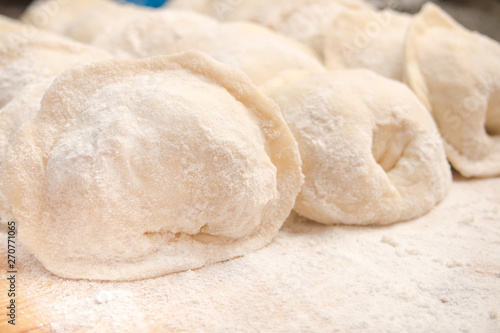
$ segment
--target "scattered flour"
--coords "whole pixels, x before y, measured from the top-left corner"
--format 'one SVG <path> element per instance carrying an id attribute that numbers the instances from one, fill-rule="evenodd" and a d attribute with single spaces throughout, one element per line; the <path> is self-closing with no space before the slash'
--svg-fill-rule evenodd
<path id="1" fill-rule="evenodd" d="M 384 227 L 324 226 L 292 214 L 274 241 L 263 249 L 244 257 L 198 269 L 141 281 L 120 283 L 62 279 L 51 274 L 21 246 L 16 250 L 20 267 L 19 282 L 23 299 L 32 300 L 30 310 L 43 326 L 54 332 L 113 332 L 202 331 L 219 332 L 228 331 L 251 332 L 263 331 L 282 332 L 381 332 L 500 332 L 500 191 L 500 179 L 466 180 L 456 174 L 451 191 L 442 203 L 425 216 L 412 221 Z M 0 237 L 1 249 L 5 248 L 6 237 Z"/>

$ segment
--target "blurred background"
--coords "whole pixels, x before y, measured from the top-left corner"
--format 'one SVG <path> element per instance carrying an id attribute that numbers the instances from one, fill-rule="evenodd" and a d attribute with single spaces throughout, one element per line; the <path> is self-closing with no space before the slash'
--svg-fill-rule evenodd
<path id="1" fill-rule="evenodd" d="M 449 13 L 459 22 L 469 29 L 478 31 L 495 39 L 500 41 L 500 0 L 431 0 L 436 3 Z M 426 0 L 366 0 L 381 9 L 389 7 L 401 11 L 412 13 L 418 12 Z M 12 17 L 16 19 L 31 2 L 31 0 L 0 0 L 0 14 Z M 157 6 L 164 2 L 164 0 L 129 0 L 132 2 L 141 3 L 145 3 Z"/>
<path id="2" fill-rule="evenodd" d="M 495 39 L 500 41 L 500 0 L 431 0 L 446 11 L 468 29 L 478 31 Z M 379 8 L 383 8 L 390 7 L 394 9 L 411 13 L 415 13 L 419 11 L 422 5 L 428 1 L 424 0 L 366 0 Z"/>

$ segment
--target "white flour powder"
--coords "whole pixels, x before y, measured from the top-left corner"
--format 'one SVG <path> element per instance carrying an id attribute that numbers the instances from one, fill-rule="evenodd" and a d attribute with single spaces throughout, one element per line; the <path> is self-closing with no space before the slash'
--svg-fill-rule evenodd
<path id="1" fill-rule="evenodd" d="M 122 332 L 190 331 L 293 332 L 313 331 L 318 332 L 346 331 L 353 332 L 500 332 L 500 191 L 500 179 L 466 180 L 456 175 L 451 191 L 444 201 L 427 215 L 413 221 L 385 227 L 345 227 L 320 225 L 292 215 L 273 242 L 264 249 L 241 258 L 191 271 L 136 282 L 114 283 L 61 279 L 47 272 L 39 262 L 22 247 L 17 249 L 18 264 L 23 268 L 18 275 L 21 298 L 30 301 L 32 315 L 55 332 L 71 332 L 78 330 L 89 332 L 111 331 Z M 6 235 L 1 237 L 1 249 L 6 248 Z M 21 323 L 25 319 L 20 313 L 18 319 Z"/>

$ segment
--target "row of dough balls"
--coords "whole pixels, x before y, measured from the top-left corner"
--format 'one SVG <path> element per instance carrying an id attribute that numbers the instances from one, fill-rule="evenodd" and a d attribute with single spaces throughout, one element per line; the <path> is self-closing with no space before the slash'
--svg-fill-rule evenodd
<path id="1" fill-rule="evenodd" d="M 283 63 L 282 59 L 293 59 L 293 56 L 289 56 L 291 42 L 280 36 L 264 29 L 250 24 L 238 23 L 240 24 L 232 24 L 220 25 L 215 29 L 215 33 L 210 32 L 201 36 L 197 33 L 191 34 L 195 37 L 184 38 L 183 42 L 178 44 L 189 44 L 185 49 L 196 47 L 201 49 L 218 59 L 239 67 L 245 70 L 256 83 L 266 81 L 261 79 L 264 75 L 268 79 L 275 76 L 284 71 L 291 70 L 290 77 L 296 77 L 296 71 L 300 69 L 304 70 L 304 67 L 295 65 L 297 63 L 288 62 L 284 69 L 279 68 L 279 64 Z M 422 199 L 424 203 L 419 205 L 415 205 L 413 200 L 409 200 L 406 195 L 401 196 L 397 191 L 390 179 L 386 177 L 385 184 L 381 189 L 373 185 L 364 190 L 371 197 L 388 197 L 387 193 L 390 193 L 391 200 L 381 200 L 381 207 L 385 207 L 388 203 L 392 209 L 382 209 L 374 210 L 367 206 L 362 210 L 358 209 L 347 214 L 334 214 L 329 218 L 317 218 L 318 214 L 313 211 L 325 209 L 324 205 L 319 205 L 320 200 L 324 192 L 331 192 L 332 185 L 324 182 L 323 187 L 316 190 L 318 199 L 310 198 L 310 202 L 319 202 L 315 205 L 309 202 L 309 213 L 305 210 L 301 210 L 302 214 L 320 221 L 324 223 L 344 223 L 367 224 L 375 223 L 384 224 L 410 219 L 420 215 L 431 208 L 442 197 L 446 187 L 441 185 L 434 189 L 430 189 L 431 194 Z M 134 21 L 138 26 L 142 26 L 143 22 L 152 22 L 154 17 L 159 12 L 153 12 L 141 11 L 137 18 L 131 19 L 132 15 L 123 15 L 129 17 L 120 21 L 128 23 L 124 26 L 129 28 L 124 35 L 127 37 L 132 35 Z M 181 15 L 177 16 L 175 11 L 168 12 L 160 12 L 157 17 L 162 19 L 156 20 L 163 23 L 163 27 L 170 22 L 175 21 L 175 18 L 180 19 L 179 16 L 183 19 L 184 23 L 189 15 L 181 12 Z M 276 50 L 272 63 L 271 69 L 276 70 L 265 70 L 266 59 L 265 50 L 273 46 Z M 120 29 L 114 29 L 112 35 L 105 38 L 109 41 L 102 45 L 107 45 L 114 40 L 120 40 Z M 146 47 L 142 47 L 143 51 L 147 51 L 151 55 L 160 53 L 167 48 L 160 43 L 158 43 L 160 50 L 156 48 L 150 49 Z M 389 172 L 389 171 L 396 172 L 392 168 L 397 160 L 401 155 L 396 155 L 401 153 L 401 149 L 394 149 L 396 156 L 391 157 L 394 161 L 393 165 L 386 167 L 384 171 Z M 245 49 L 249 52 L 243 52 L 243 57 L 227 47 L 234 47 L 234 45 L 238 46 L 237 50 Z M 352 195 L 349 195 L 350 201 L 356 201 L 358 197 L 355 195 L 356 191 L 352 187 Z M 309 71 L 317 70 L 317 64 L 310 60 Z M 320 164 L 325 165 L 324 172 L 327 178 L 330 174 L 328 170 L 330 166 L 323 162 Z M 206 18 L 201 18 L 197 15 L 191 15 L 193 21 L 197 22 Z M 263 47 L 258 49 L 252 48 L 243 49 L 245 45 L 254 45 Z M 437 182 L 433 181 L 433 177 L 426 183 L 436 185 Z M 366 134 L 371 136 L 374 129 L 369 129 Z M 311 176 L 306 178 L 312 183 L 315 177 Z M 345 187 L 340 193 L 346 193 L 349 187 Z M 120 7 L 120 10 L 126 11 L 130 7 Z M 221 41 L 224 43 L 220 48 L 216 41 Z M 140 38 L 141 42 L 148 41 L 147 35 L 146 38 Z M 307 187 L 315 188 L 319 186 L 311 184 Z M 370 145 L 368 151 L 365 149 L 364 153 L 368 152 L 371 157 Z M 78 31 L 73 25 L 69 30 Z M 99 34 L 100 40 L 103 40 L 102 36 L 107 34 Z M 374 164 L 379 157 L 375 158 L 372 157 Z M 166 44 L 171 47 L 176 43 Z M 218 38 L 222 34 L 226 38 Z M 301 58 L 304 55 L 297 52 Z M 436 174 L 441 177 L 441 171 Z M 183 31 L 189 30 L 184 26 Z M 147 31 L 154 30 L 154 26 Z M 335 180 L 339 177 L 330 177 Z M 26 16 L 34 10 L 30 10 Z M 413 196 L 417 195 L 415 190 Z M 156 26 L 161 24 L 156 22 Z M 168 37 L 167 41 L 172 41 Z M 244 46 L 240 41 L 244 41 Z M 324 156 L 329 156 L 325 152 Z M 358 204 L 353 206 L 363 206 Z M 282 50 L 285 52 L 277 53 Z M 374 128 L 378 127 L 375 123 Z M 186 26 L 190 26 L 193 24 L 188 24 Z M 330 110 L 332 113 L 336 110 Z M 186 43 L 186 39 L 190 41 Z M 296 50 L 300 50 L 297 46 Z M 307 172 L 305 176 L 309 176 Z M 422 196 L 421 192 L 418 195 Z"/>
<path id="2" fill-rule="evenodd" d="M 291 125 L 299 139 L 302 132 L 312 136 L 320 149 L 305 151 L 303 169 L 310 180 L 316 178 L 319 202 L 303 182 L 298 147 L 279 110 L 242 72 L 214 61 L 199 52 L 132 61 L 106 60 L 112 57 L 105 52 L 41 31 L 25 39 L 26 26 L 4 19 L 0 21 L 2 91 L 1 120 L 12 120 L 4 132 L 6 157 L 2 159 L 2 187 L 21 226 L 20 237 L 24 245 L 52 272 L 64 277 L 119 280 L 144 278 L 196 267 L 251 252 L 267 244 L 275 235 L 292 208 L 323 223 L 388 223 L 412 218 L 427 212 L 445 195 L 451 179 L 439 136 L 430 116 L 406 86 L 366 71 L 324 72 L 284 85 L 269 93 L 285 111 L 292 104 L 286 119 L 301 118 L 298 131 Z M 304 96 L 314 101 L 318 94 L 326 96 L 325 104 L 310 109 L 308 100 L 286 98 Z M 391 142 L 394 136 L 404 138 L 405 144 L 394 146 Z M 381 91 L 371 92 L 370 84 L 378 85 Z M 325 119 L 327 123 L 317 126 L 317 117 Z M 74 65 L 102 61 L 81 67 Z M 362 143 L 353 151 L 352 143 Z"/>
<path id="3" fill-rule="evenodd" d="M 217 60 L 244 70 L 254 83 L 233 67 L 223 65 L 202 54 L 191 52 L 172 56 L 131 61 L 115 60 L 72 68 L 59 76 L 44 96 L 40 112 L 37 107 L 45 88 L 70 60 L 66 69 L 91 59 L 69 60 L 79 51 L 100 54 L 92 62 L 110 58 L 109 54 L 39 31 L 35 37 L 23 38 L 24 26 L 5 20 L 0 31 L 8 40 L 0 45 L 17 45 L 1 53 L 15 54 L 14 59 L 0 64 L 11 90 L 0 112 L 29 100 L 32 113 L 10 130 L 12 134 L 26 118 L 36 116 L 7 138 L 8 154 L 2 167 L 2 187 L 21 226 L 20 235 L 24 244 L 51 271 L 65 277 L 107 279 L 135 279 L 160 275 L 235 257 L 262 247 L 272 239 L 293 206 L 301 214 L 323 223 L 384 224 L 420 217 L 444 197 L 452 178 L 438 131 L 427 110 L 405 85 L 364 70 L 328 72 L 308 47 L 262 27 L 248 23 L 219 23 L 198 14 L 171 10 L 154 11 L 93 0 L 93 5 L 108 6 L 109 11 L 90 8 L 77 0 L 57 9 L 57 1 L 34 5 L 23 18 L 28 21 L 108 49 L 114 56 L 138 58 L 199 48 Z M 105 23 L 110 17 L 121 14 L 112 29 Z M 261 93 L 267 93 L 281 108 L 287 127 L 276 105 Z M 60 42 L 62 52 L 56 57 L 50 54 Z M 29 50 L 45 63 L 31 62 Z M 12 35 L 5 26 L 19 30 Z"/>
<path id="4" fill-rule="evenodd" d="M 23 243 L 50 271 L 63 277 L 120 280 L 144 278 L 196 267 L 251 252 L 267 244 L 275 235 L 293 206 L 302 184 L 301 163 L 297 146 L 276 105 L 268 99 L 241 73 L 196 53 L 132 61 L 110 61 L 79 67 L 74 64 L 108 59 L 107 53 L 40 31 L 34 38 L 23 38 L 23 26 L 4 19 L 2 23 L 2 82 L 10 97 L 4 101 L 0 115 L 28 112 L 22 118 L 34 117 L 8 138 L 9 150 L 2 167 L 3 188 L 21 225 L 20 236 Z M 334 117 L 332 125 L 343 128 L 342 123 L 351 122 L 351 126 L 360 126 L 360 135 L 350 139 L 335 130 L 327 131 L 327 145 L 343 142 L 334 152 L 349 174 L 351 165 L 367 162 L 356 178 L 370 180 L 369 189 L 360 181 L 356 189 L 363 196 L 343 201 L 358 202 L 359 212 L 354 207 L 336 219 L 345 223 L 385 223 L 423 214 L 444 196 L 450 180 L 449 171 L 436 130 L 428 114 L 405 86 L 363 70 L 334 75 L 326 72 L 308 79 L 325 80 L 339 88 L 330 92 L 350 103 L 358 83 L 375 82 L 386 93 L 376 98 L 380 104 L 394 88 L 402 100 L 390 98 L 393 104 L 379 109 L 380 117 L 368 106 L 361 106 L 354 117 L 343 108 L 336 110 L 327 106 L 319 115 L 327 118 L 330 111 Z M 437 180 L 439 191 L 425 182 L 409 186 L 399 194 L 380 166 L 393 169 L 397 186 L 405 175 L 404 158 L 397 162 L 400 152 L 390 153 L 391 132 L 400 125 L 392 116 L 405 122 L 402 134 L 417 148 L 422 140 L 428 140 L 437 146 L 415 154 L 413 170 L 424 169 L 408 180 L 428 177 Z M 345 146 L 361 138 L 365 141 L 347 165 L 341 159 L 349 150 Z M 372 126 L 377 126 L 375 149 L 380 165 L 373 161 L 369 134 Z M 354 193 L 350 187 L 356 179 L 347 179 L 334 195 Z M 40 111 L 36 107 L 48 84 L 65 67 L 73 67 L 58 77 L 45 94 Z M 316 156 L 318 166 L 333 169 L 326 156 Z M 339 173 L 325 179 L 325 187 L 337 186 L 334 180 L 344 177 Z M 329 210 L 343 204 L 331 196 Z M 437 173 L 433 165 L 433 153 L 441 164 Z M 288 93 L 275 91 L 276 102 Z M 408 108 L 406 115 L 397 108 Z"/>

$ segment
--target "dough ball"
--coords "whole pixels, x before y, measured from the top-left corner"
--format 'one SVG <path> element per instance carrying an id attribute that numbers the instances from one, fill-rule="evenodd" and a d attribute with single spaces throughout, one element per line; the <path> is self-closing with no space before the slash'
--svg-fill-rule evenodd
<path id="1" fill-rule="evenodd" d="M 337 20 L 339 15 L 345 12 L 371 12 L 371 8 L 362 1 L 320 1 L 316 0 L 305 5 L 287 16 L 285 20 L 280 24 L 277 30 L 281 33 L 287 36 L 303 43 L 313 48 L 322 59 L 324 59 L 325 40 L 325 36 L 328 32 L 329 27 L 331 23 Z"/>
<path id="2" fill-rule="evenodd" d="M 304 70 L 288 70 L 290 71 L 285 71 L 281 73 L 273 78 L 267 81 L 264 85 L 259 86 L 260 90 L 266 94 L 273 91 L 294 81 L 303 78 L 316 74 L 312 72 Z"/>
<path id="3" fill-rule="evenodd" d="M 34 84 L 23 87 L 21 91 L 0 108 L 0 171 L 2 168 L 9 145 L 13 139 L 16 132 L 21 125 L 32 118 L 40 108 L 40 101 L 50 83 L 49 79 L 47 81 Z M 10 206 L 2 187 L 2 183 L 0 178 L 0 223 L 4 224 L 14 219 Z"/>
<path id="4" fill-rule="evenodd" d="M 16 30 L 19 25 L 19 21 L 18 23 L 17 20 L 12 19 L 6 16 L 0 14 L 0 33 Z"/>
<path id="5" fill-rule="evenodd" d="M 106 51 L 75 42 L 71 40 L 48 32 L 42 31 L 14 21 L 3 20 L 9 23 L 9 31 L 0 31 L 0 108 L 25 86 L 30 84 L 39 82 L 48 78 L 53 78 L 69 67 L 79 64 L 112 58 Z"/>
<path id="6" fill-rule="evenodd" d="M 21 17 L 22 21 L 40 28 L 52 31 L 64 35 L 68 35 L 68 31 L 81 16 L 90 13 L 94 14 L 91 20 L 94 23 L 98 21 L 94 20 L 105 14 L 109 14 L 114 8 L 121 6 L 110 0 L 87 0 L 83 1 L 77 0 L 62 1 L 56 0 L 36 0 L 30 4 Z"/>
<path id="7" fill-rule="evenodd" d="M 402 81 L 403 75 L 404 44 L 407 30 L 412 20 L 410 15 L 389 10 L 379 12 L 365 11 L 343 11 L 332 24 L 327 31 L 324 45 L 325 63 L 328 69 L 366 68 L 386 77 Z"/>
<path id="8" fill-rule="evenodd" d="M 178 52 L 177 44 L 180 39 L 193 32 L 200 31 L 214 27 L 217 23 L 215 20 L 207 16 L 188 11 L 174 10 L 158 10 L 138 15 L 127 15 L 121 18 L 114 24 L 108 27 L 93 39 L 92 44 L 107 50 L 116 56 L 124 58 L 142 58 L 159 55 L 166 55 Z"/>
<path id="9" fill-rule="evenodd" d="M 106 28 L 113 25 L 121 17 L 128 15 L 133 15 L 137 17 L 151 11 L 145 7 L 122 3 L 118 3 L 112 0 L 67 0 L 63 2 L 56 0 L 39 0 L 32 3 L 26 10 L 20 18 L 23 22 L 67 36 L 84 43 L 89 43 Z"/>
<path id="10" fill-rule="evenodd" d="M 129 280 L 153 277 L 233 258 L 257 250 L 271 241 L 290 212 L 302 184 L 301 163 L 297 145 L 277 106 L 260 92 L 242 72 L 214 61 L 200 52 L 189 52 L 172 56 L 123 61 L 115 60 L 72 68 L 60 75 L 46 93 L 37 116 L 22 126 L 10 147 L 2 174 L 7 196 L 21 227 L 19 231 L 22 244 L 37 257 L 48 270 L 63 277 L 114 280 Z"/>
<path id="11" fill-rule="evenodd" d="M 285 0 L 244 0 L 240 1 L 236 1 L 228 6 L 218 1 L 213 1 L 211 8 L 212 14 L 222 20 L 243 20 L 252 21 L 268 27 L 309 46 L 316 51 L 321 58 L 323 57 L 324 42 L 324 38 L 326 30 L 339 14 L 347 10 L 371 10 L 370 6 L 362 0 L 297 0 L 293 1 Z"/>
<path id="12" fill-rule="evenodd" d="M 176 10 L 185 10 L 194 11 L 206 14 L 211 14 L 211 6 L 213 6 L 212 0 L 168 0 L 164 6 L 166 8 Z M 240 1 L 242 0 L 229 0 L 232 2 Z M 222 3 L 222 5 L 231 6 L 231 4 L 226 4 Z"/>
<path id="13" fill-rule="evenodd" d="M 448 159 L 456 170 L 466 177 L 491 177 L 500 175 L 500 44 L 482 35 L 466 30 L 435 5 L 427 4 L 415 18 L 409 30 L 406 45 L 406 83 L 410 86 L 431 112 L 444 139 Z"/>
<path id="14" fill-rule="evenodd" d="M 110 57 L 106 52 L 86 46 L 34 28 L 29 27 L 13 20 L 5 18 L 0 18 L 0 171 L 9 145 L 19 127 L 34 116 L 40 107 L 40 102 L 42 97 L 54 78 L 64 70 L 75 65 L 101 60 L 109 59 Z M 3 223 L 13 218 L 10 206 L 3 192 L 1 180 L 0 181 L 0 219 Z"/>
<path id="15" fill-rule="evenodd" d="M 411 219 L 425 214 L 445 196 L 451 183 L 451 173 L 437 128 L 428 112 L 408 87 L 401 83 L 385 78 L 367 70 L 343 70 L 316 75 L 292 82 L 269 94 L 280 106 L 287 122 L 298 143 L 302 159 L 305 182 L 295 204 L 295 211 L 306 217 L 325 224 L 387 224 Z"/>
<path id="16" fill-rule="evenodd" d="M 286 71 L 304 70 L 314 72 L 325 71 L 324 67 L 309 48 L 293 40 L 280 35 L 264 27 L 252 23 L 240 22 L 227 22 L 189 35 L 178 43 L 179 50 L 188 50 L 195 49 L 205 52 L 217 60 L 242 69 L 253 81 L 256 85 L 260 85 Z"/>

